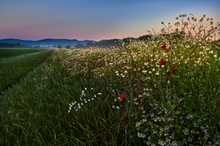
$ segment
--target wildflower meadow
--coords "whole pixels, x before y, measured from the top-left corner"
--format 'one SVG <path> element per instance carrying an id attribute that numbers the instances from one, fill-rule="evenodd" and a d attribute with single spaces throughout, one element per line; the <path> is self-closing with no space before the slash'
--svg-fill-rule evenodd
<path id="1" fill-rule="evenodd" d="M 58 49 L 54 51 L 50 58 L 32 72 L 17 85 L 2 94 L 1 113 L 1 119 L 3 122 L 0 127 L 5 132 L 1 132 L 0 144 L 14 143 L 18 145 L 139 145 L 159 145 L 163 146 L 196 145 L 220 145 L 220 42 L 217 38 L 220 30 L 220 23 L 214 23 L 213 19 L 203 16 L 199 19 L 195 18 L 192 14 L 188 16 L 184 14 L 176 18 L 175 25 L 162 23 L 163 28 L 160 33 L 152 31 L 148 31 L 151 37 L 146 41 L 139 41 L 121 42 L 120 47 L 114 47 L 107 49 L 98 48 L 78 49 L 69 50 L 67 49 Z"/>

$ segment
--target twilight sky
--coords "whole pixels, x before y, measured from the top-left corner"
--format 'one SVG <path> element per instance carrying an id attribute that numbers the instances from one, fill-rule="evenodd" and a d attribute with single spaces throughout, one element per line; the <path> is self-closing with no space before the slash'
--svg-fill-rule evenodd
<path id="1" fill-rule="evenodd" d="M 7 38 L 12 38 L 33 40 L 37 40 L 47 38 L 60 38 L 77 39 L 81 40 L 88 39 L 97 40 L 130 37 L 136 37 L 147 34 L 146 30 L 156 29 L 158 31 L 163 27 L 160 22 L 164 21 L 166 23 L 171 22 L 172 25 L 175 20 L 175 18 L 181 14 L 185 14 L 189 15 L 191 12 L 195 17 L 199 18 L 206 14 L 207 17 L 213 17 L 215 22 L 220 22 L 220 0 L 0 0 L 0 39 Z"/>

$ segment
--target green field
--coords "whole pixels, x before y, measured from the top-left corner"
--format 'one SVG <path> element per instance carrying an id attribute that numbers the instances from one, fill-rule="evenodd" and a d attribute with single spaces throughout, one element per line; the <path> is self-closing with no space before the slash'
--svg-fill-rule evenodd
<path id="1" fill-rule="evenodd" d="M 8 49 L 10 48 L 4 49 L 5 48 L 0 48 L 0 60 L 7 58 L 16 57 L 16 56 L 28 54 L 37 52 L 42 51 L 44 50 L 42 49 L 32 49 L 34 48 L 30 49 L 26 49 L 28 48 L 23 49 L 19 48 L 21 49 L 16 49 L 12 48 Z"/>
<path id="2" fill-rule="evenodd" d="M 23 76 L 27 74 L 28 72 L 32 70 L 37 66 L 44 61 L 51 52 L 51 50 L 41 50 L 19 49 L 0 49 L 0 53 L 2 53 L 0 57 L 5 59 L 0 61 L 0 91 L 2 91 L 6 89 L 12 85 L 17 81 Z"/>
<path id="3" fill-rule="evenodd" d="M 213 26 L 210 31 L 204 31 L 205 27 L 199 27 L 197 33 L 194 27 L 187 28 L 189 24 L 199 26 L 204 23 L 200 19 L 199 23 L 194 17 L 188 19 L 186 24 L 181 17 L 176 29 L 168 34 L 154 34 L 149 41 L 129 41 L 129 43 L 122 43 L 120 48 L 113 48 L 109 49 L 95 48 L 72 50 L 63 49 L 53 50 L 47 50 L 5 59 L 0 62 L 0 134 L 0 145 L 16 145 L 20 146 L 27 145 L 67 145 L 92 146 L 103 145 L 116 146 L 120 145 L 127 146 L 155 145 L 166 146 L 195 145 L 220 146 L 220 41 L 212 41 L 210 35 L 216 30 Z M 206 25 L 212 25 L 207 19 Z"/>

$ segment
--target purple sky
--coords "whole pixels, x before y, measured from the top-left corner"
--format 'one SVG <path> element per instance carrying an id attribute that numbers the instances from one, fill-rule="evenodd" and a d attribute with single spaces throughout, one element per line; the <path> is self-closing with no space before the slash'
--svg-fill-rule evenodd
<path id="1" fill-rule="evenodd" d="M 146 30 L 156 29 L 158 31 L 163 27 L 160 22 L 174 22 L 176 17 L 182 14 L 194 14 L 194 16 L 199 18 L 206 14 L 207 17 L 213 17 L 215 22 L 220 22 L 220 0 L 0 0 L 0 39 L 7 38 L 12 38 L 33 40 L 37 40 L 47 38 L 60 38 L 77 39 L 81 40 L 88 39 L 96 40 L 117 38 L 132 37 L 136 37 L 147 34 Z"/>

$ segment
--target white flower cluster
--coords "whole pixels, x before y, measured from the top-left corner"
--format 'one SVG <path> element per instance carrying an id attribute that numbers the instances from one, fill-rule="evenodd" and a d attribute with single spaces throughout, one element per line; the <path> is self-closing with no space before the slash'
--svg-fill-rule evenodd
<path id="1" fill-rule="evenodd" d="M 87 95 L 85 92 L 87 91 L 87 88 L 84 88 L 84 90 L 82 90 L 81 95 L 79 99 L 80 99 L 80 102 L 75 101 L 69 104 L 68 114 L 69 113 L 70 113 L 73 107 L 76 112 L 81 108 L 82 108 L 83 105 L 89 103 L 89 102 L 95 100 L 93 99 L 97 96 L 95 95 L 94 94 L 94 98 L 86 98 L 86 94 Z M 98 95 L 101 95 L 101 93 L 98 93 Z M 93 88 L 89 89 L 92 90 L 93 90 Z"/>

